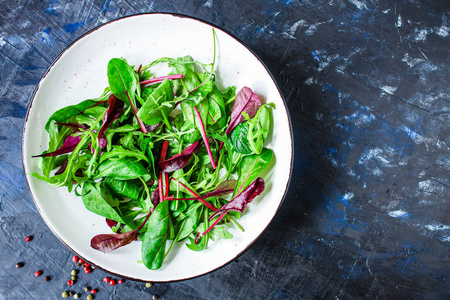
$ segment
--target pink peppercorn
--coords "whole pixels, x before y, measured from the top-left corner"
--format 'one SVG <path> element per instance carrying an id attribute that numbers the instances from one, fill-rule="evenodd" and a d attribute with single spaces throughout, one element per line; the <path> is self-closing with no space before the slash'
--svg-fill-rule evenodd
<path id="1" fill-rule="evenodd" d="M 109 283 L 112 287 L 113 286 L 115 285 L 115 282 L 112 278 Z"/>
<path id="2" fill-rule="evenodd" d="M 37 277 L 39 277 L 42 273 L 42 271 L 37 271 L 33 274 Z"/>

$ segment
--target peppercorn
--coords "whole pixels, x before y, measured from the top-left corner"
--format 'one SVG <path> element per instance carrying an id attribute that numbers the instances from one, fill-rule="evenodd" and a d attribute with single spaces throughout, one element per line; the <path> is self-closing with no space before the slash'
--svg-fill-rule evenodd
<path id="1" fill-rule="evenodd" d="M 93 294 L 94 294 L 98 291 L 96 289 L 92 289 L 91 292 Z"/>
<path id="2" fill-rule="evenodd" d="M 76 265 L 78 266 L 81 266 L 82 263 L 78 262 L 77 263 Z"/>
<path id="3" fill-rule="evenodd" d="M 87 295 L 86 299 L 88 300 L 92 300 L 93 298 L 93 296 L 91 295 Z"/>
<path id="4" fill-rule="evenodd" d="M 77 270 L 72 270 L 70 274 L 72 275 L 76 275 L 77 274 Z"/>
<path id="5" fill-rule="evenodd" d="M 158 296 L 157 295 L 153 295 L 152 298 L 152 300 L 157 300 L 158 298 Z"/>
<path id="6" fill-rule="evenodd" d="M 44 282 L 48 282 L 51 278 L 50 276 L 44 276 L 43 278 Z"/>
<path id="7" fill-rule="evenodd" d="M 85 261 L 80 258 L 78 261 L 78 263 L 83 264 L 84 262 Z"/>
<path id="8" fill-rule="evenodd" d="M 39 277 L 42 273 L 42 271 L 37 271 L 33 274 L 37 277 Z"/>
<path id="9" fill-rule="evenodd" d="M 150 288 L 152 285 L 152 283 L 148 282 L 146 284 L 146 288 Z"/>
<path id="10" fill-rule="evenodd" d="M 90 267 L 90 264 L 88 263 L 84 263 L 84 267 Z"/>
<path id="11" fill-rule="evenodd" d="M 67 298 L 68 297 L 68 293 L 69 292 L 66 291 L 62 292 L 61 296 L 62 294 L 62 298 Z"/>
<path id="12" fill-rule="evenodd" d="M 73 275 L 72 277 L 71 275 L 71 280 L 75 281 L 77 278 L 77 276 Z"/>
<path id="13" fill-rule="evenodd" d="M 86 286 L 85 288 L 84 286 L 84 291 L 87 292 L 91 289 L 90 288 Z"/>
<path id="14" fill-rule="evenodd" d="M 68 292 L 69 297 L 73 296 L 74 293 L 71 291 Z"/>
<path id="15" fill-rule="evenodd" d="M 88 274 L 92 271 L 91 270 L 89 267 L 85 267 L 84 270 L 85 273 Z"/>
<path id="16" fill-rule="evenodd" d="M 73 256 L 72 259 L 73 262 L 76 263 L 78 262 L 79 258 L 77 256 Z"/>
<path id="17" fill-rule="evenodd" d="M 32 240 L 32 236 L 27 236 L 26 238 L 25 236 L 25 241 L 28 242 Z"/>
<path id="18" fill-rule="evenodd" d="M 115 285 L 115 280 L 111 279 L 109 282 L 110 285 L 113 286 Z"/>
<path id="19" fill-rule="evenodd" d="M 22 266 L 25 265 L 21 262 L 17 263 L 15 267 L 18 268 L 24 267 Z"/>
<path id="20" fill-rule="evenodd" d="M 109 283 L 110 282 L 110 278 L 106 277 L 104 277 L 103 280 L 105 283 Z"/>
<path id="21" fill-rule="evenodd" d="M 71 286 L 75 283 L 74 282 L 71 278 L 71 280 L 68 280 L 67 283 L 70 287 Z"/>
<path id="22" fill-rule="evenodd" d="M 74 299 L 78 299 L 79 298 L 79 294 L 77 293 L 73 295 Z"/>
<path id="23" fill-rule="evenodd" d="M 117 283 L 122 284 L 123 282 L 123 280 L 121 279 L 117 281 L 119 282 Z"/>

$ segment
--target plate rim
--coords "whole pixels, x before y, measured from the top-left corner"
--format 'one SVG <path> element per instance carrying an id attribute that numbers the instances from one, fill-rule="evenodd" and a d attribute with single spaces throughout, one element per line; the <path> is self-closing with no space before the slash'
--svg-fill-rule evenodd
<path id="1" fill-rule="evenodd" d="M 203 19 L 185 14 L 180 13 L 158 12 L 150 12 L 146 13 L 141 13 L 131 14 L 108 21 L 89 30 L 78 37 L 68 45 L 57 55 L 39 80 L 31 96 L 23 124 L 22 135 L 22 161 L 23 169 L 29 191 L 35 206 L 46 225 L 59 240 L 78 257 L 100 269 L 108 273 L 125 279 L 137 281 L 146 282 L 146 280 L 113 272 L 93 262 L 86 260 L 62 239 L 48 223 L 41 210 L 31 189 L 29 178 L 26 172 L 25 159 L 25 134 L 27 127 L 28 120 L 31 109 L 42 82 L 62 56 L 79 41 L 103 27 L 122 20 L 142 16 L 147 16 L 158 15 L 169 16 L 188 19 L 205 24 L 214 28 L 222 31 L 246 48 L 257 60 L 264 68 L 270 76 L 285 107 L 287 119 L 289 125 L 288 129 L 291 140 L 290 158 L 289 169 L 289 174 L 284 191 L 278 206 L 273 216 L 267 224 L 261 231 L 243 250 L 239 252 L 230 260 L 206 272 L 182 278 L 170 280 L 152 280 L 152 282 L 161 283 L 178 282 L 199 277 L 204 276 L 224 267 L 234 261 L 249 250 L 261 237 L 266 231 L 278 213 L 287 195 L 292 178 L 292 173 L 294 161 L 294 142 L 291 117 L 290 116 L 287 103 L 279 86 L 272 73 L 264 62 L 247 44 L 224 28 Z"/>

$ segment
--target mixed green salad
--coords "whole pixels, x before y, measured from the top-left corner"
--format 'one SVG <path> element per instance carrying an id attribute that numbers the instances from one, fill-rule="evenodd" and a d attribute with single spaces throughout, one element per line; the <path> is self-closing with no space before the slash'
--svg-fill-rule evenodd
<path id="1" fill-rule="evenodd" d="M 233 238 L 228 227 L 236 227 L 244 231 L 237 220 L 248 204 L 264 190 L 263 171 L 269 167 L 274 155 L 272 150 L 264 146 L 272 124 L 272 103 L 264 104 L 250 88 L 246 87 L 237 92 L 234 86 L 218 89 L 213 71 L 215 64 L 203 64 L 187 56 L 177 58 L 160 58 L 144 66 L 131 66 L 124 58 L 112 58 L 107 65 L 108 86 L 100 97 L 62 108 L 52 114 L 45 125 L 49 138 L 48 150 L 39 155 L 41 172 L 32 175 L 54 186 L 65 186 L 79 196 L 88 210 L 104 217 L 112 232 L 93 236 L 91 246 L 99 251 L 108 252 L 128 244 L 135 240 L 141 240 L 142 261 L 148 269 L 159 269 L 175 242 L 185 242 L 189 249 L 197 252 L 206 248 L 209 240 Z M 154 77 L 153 68 L 159 64 L 167 64 L 172 71 L 166 76 Z"/>

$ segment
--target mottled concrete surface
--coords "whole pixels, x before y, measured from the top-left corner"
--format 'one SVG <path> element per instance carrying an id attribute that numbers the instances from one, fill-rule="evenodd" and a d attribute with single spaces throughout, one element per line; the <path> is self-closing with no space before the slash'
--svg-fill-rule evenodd
<path id="1" fill-rule="evenodd" d="M 449 298 L 450 250 L 450 176 L 449 1 L 372 1 L 364 0 L 330 1 L 233 1 L 113 1 L 31 1 L 0 1 L 0 255 L 2 266 L 0 270 L 0 299 L 57 299 L 66 287 L 72 254 L 50 231 L 39 215 L 30 195 L 22 168 L 21 145 L 23 123 L 33 90 L 48 67 L 61 51 L 82 34 L 99 25 L 119 17 L 142 12 L 176 12 L 200 18 L 222 27 L 239 38 L 258 54 L 273 73 L 286 99 L 294 127 L 295 159 L 291 185 L 283 206 L 271 226 L 252 248 L 235 261 L 213 273 L 194 279 L 176 283 L 156 284 L 147 290 L 141 282 L 128 281 L 114 287 L 106 287 L 100 282 L 105 273 L 99 270 L 81 277 L 72 290 L 81 292 L 82 286 L 100 287 L 95 299 L 146 299 L 154 293 L 165 299 L 355 299 L 363 298 L 440 299 Z M 39 268 L 53 278 L 47 284 L 32 275 Z M 27 263 L 19 271 L 14 266 L 19 260 Z M 24 237 L 33 233 L 33 241 L 25 244 Z"/>

